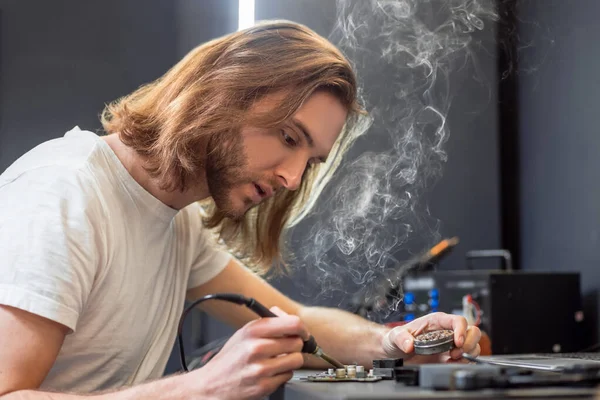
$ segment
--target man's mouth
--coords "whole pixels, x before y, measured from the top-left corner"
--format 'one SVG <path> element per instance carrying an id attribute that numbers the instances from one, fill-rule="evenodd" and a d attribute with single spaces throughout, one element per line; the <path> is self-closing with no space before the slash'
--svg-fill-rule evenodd
<path id="1" fill-rule="evenodd" d="M 267 194 L 265 190 L 259 185 L 255 183 L 254 182 L 255 189 L 256 187 L 257 192 L 261 197 L 265 197 Z"/>

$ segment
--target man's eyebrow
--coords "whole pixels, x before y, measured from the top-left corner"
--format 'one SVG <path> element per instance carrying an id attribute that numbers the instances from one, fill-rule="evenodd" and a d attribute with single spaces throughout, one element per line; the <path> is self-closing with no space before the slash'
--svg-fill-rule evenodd
<path id="1" fill-rule="evenodd" d="M 302 132 L 306 139 L 310 147 L 314 147 L 314 142 L 312 138 L 312 136 L 309 131 L 304 124 L 300 121 L 294 118 L 292 121 Z"/>
<path id="2" fill-rule="evenodd" d="M 312 137 L 309 131 L 304 124 L 300 121 L 294 118 L 292 118 L 292 122 L 303 134 L 308 143 L 309 147 L 314 148 L 314 142 Z M 327 161 L 327 156 L 322 156 L 318 159 L 323 163 Z"/>

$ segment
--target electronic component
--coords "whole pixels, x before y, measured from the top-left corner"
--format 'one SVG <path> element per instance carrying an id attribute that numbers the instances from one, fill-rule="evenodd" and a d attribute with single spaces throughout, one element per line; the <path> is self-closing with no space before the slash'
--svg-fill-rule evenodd
<path id="1" fill-rule="evenodd" d="M 388 359 L 379 359 L 373 360 L 373 368 L 388 368 L 392 369 L 394 368 L 403 366 L 403 359 L 401 358 L 393 358 Z"/>
<path id="2" fill-rule="evenodd" d="M 357 364 L 356 369 L 356 377 L 359 378 L 364 378 L 367 376 L 364 370 L 364 366 L 358 366 Z"/>
<path id="3" fill-rule="evenodd" d="M 378 376 L 384 379 L 394 379 L 395 376 L 394 369 L 403 366 L 403 359 L 399 358 L 400 359 L 379 359 L 373 360 L 373 368 L 372 372 L 374 376 Z"/>
<path id="4" fill-rule="evenodd" d="M 438 330 L 436 331 L 428 332 L 417 336 L 414 341 L 415 354 L 424 355 L 429 355 L 441 353 L 448 351 L 455 347 L 454 344 L 454 332 L 451 330 Z"/>
<path id="5" fill-rule="evenodd" d="M 356 378 L 356 366 L 349 365 L 348 367 L 347 365 L 347 377 L 350 378 Z"/>
<path id="6" fill-rule="evenodd" d="M 407 386 L 419 386 L 419 379 L 420 365 L 407 365 L 409 366 L 398 367 L 394 369 L 395 379 L 397 382 L 401 382 Z"/>

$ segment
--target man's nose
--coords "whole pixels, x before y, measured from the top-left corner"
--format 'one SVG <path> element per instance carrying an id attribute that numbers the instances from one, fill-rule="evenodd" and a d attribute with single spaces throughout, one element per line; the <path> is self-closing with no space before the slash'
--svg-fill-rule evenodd
<path id="1" fill-rule="evenodd" d="M 299 156 L 295 157 L 291 157 L 282 162 L 276 171 L 277 178 L 282 186 L 289 190 L 295 191 L 299 188 L 306 166 L 307 161 L 302 157 Z"/>

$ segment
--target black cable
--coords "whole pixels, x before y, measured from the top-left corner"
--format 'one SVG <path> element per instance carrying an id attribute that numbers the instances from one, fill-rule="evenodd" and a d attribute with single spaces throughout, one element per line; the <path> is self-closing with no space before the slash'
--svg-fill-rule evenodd
<path id="1" fill-rule="evenodd" d="M 204 301 L 213 299 L 226 301 L 241 305 L 245 305 L 250 307 L 252 303 L 256 303 L 253 299 L 249 299 L 241 295 L 225 293 L 223 294 L 211 294 L 198 299 L 193 302 L 187 307 L 184 310 L 180 318 L 177 335 L 179 348 L 181 367 L 187 372 L 189 372 L 185 358 L 185 354 L 182 334 L 184 321 L 188 313 L 199 304 Z"/>

